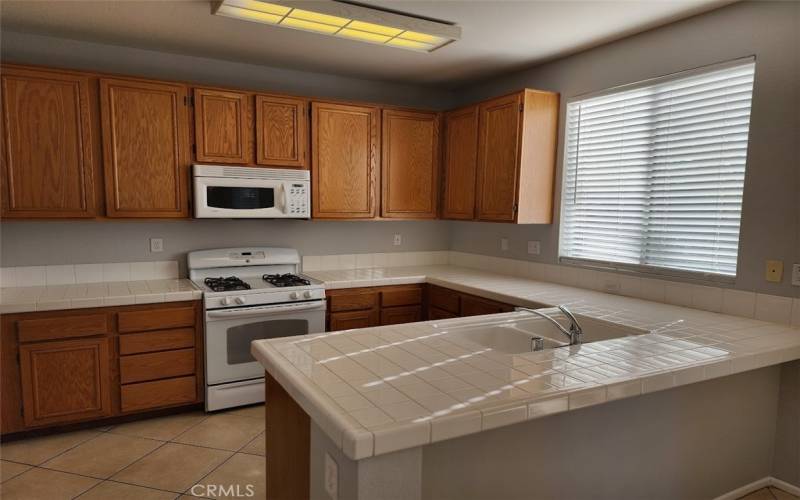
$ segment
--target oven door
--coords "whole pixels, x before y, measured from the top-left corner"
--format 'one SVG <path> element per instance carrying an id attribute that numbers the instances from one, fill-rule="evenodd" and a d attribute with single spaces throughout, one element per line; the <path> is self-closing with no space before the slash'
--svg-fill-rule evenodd
<path id="1" fill-rule="evenodd" d="M 324 325 L 326 301 L 319 301 L 214 310 L 206 311 L 206 385 L 213 385 L 222 383 L 263 377 L 264 369 L 251 354 L 251 341 L 324 332 Z"/>
<path id="2" fill-rule="evenodd" d="M 194 177 L 195 218 L 282 218 L 288 216 L 286 187 L 285 182 L 263 179 L 208 177 Z"/>

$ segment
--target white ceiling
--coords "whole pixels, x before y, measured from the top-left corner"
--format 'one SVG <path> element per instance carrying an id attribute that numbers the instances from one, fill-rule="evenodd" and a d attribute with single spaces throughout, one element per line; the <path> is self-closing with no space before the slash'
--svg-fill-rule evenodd
<path id="1" fill-rule="evenodd" d="M 430 54 L 424 54 L 211 15 L 211 2 L 199 0 L 172 1 L 110 0 L 95 1 L 51 0 L 3 0 L 0 4 L 3 29 L 49 35 L 259 64 L 381 80 L 453 87 L 549 60 L 719 7 L 734 0 L 572 0 L 566 1 L 366 0 L 362 3 L 458 24 L 462 27 L 462 39 Z"/>

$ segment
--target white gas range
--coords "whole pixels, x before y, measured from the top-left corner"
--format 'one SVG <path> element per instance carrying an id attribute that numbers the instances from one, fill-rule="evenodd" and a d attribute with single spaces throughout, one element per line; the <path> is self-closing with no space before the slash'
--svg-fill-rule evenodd
<path id="1" fill-rule="evenodd" d="M 204 293 L 205 325 L 205 358 L 206 410 L 211 411 L 264 401 L 264 370 L 250 353 L 250 343 L 255 340 L 324 332 L 326 306 L 324 284 L 299 274 L 300 256 L 296 250 L 284 248 L 255 247 L 219 249 L 190 252 L 188 256 L 189 277 Z"/>

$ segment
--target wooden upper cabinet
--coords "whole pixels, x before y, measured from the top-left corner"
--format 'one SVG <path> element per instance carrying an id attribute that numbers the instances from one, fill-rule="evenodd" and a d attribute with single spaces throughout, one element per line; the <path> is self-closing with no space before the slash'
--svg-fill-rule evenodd
<path id="1" fill-rule="evenodd" d="M 474 218 L 475 212 L 475 198 L 479 116 L 478 105 L 465 108 L 445 113 L 444 170 L 444 184 L 441 217 L 447 219 L 457 219 L 470 220 Z"/>
<path id="2" fill-rule="evenodd" d="M 312 108 L 312 217 L 334 219 L 372 218 L 376 215 L 377 183 L 377 165 L 380 147 L 379 136 L 380 109 L 373 107 L 314 102 Z"/>
<path id="3" fill-rule="evenodd" d="M 195 136 L 196 158 L 198 162 L 208 162 L 242 164 L 251 162 L 252 111 L 251 106 L 252 95 L 245 93 L 203 88 L 194 88 Z"/>
<path id="4" fill-rule="evenodd" d="M 308 105 L 306 99 L 266 95 L 256 95 L 256 163 L 260 165 L 280 167 L 308 168 Z"/>
<path id="5" fill-rule="evenodd" d="M 111 411 L 109 360 L 109 339 L 105 337 L 63 341 L 22 344 L 19 348 L 24 421 L 26 426 L 37 426 L 97 418 L 110 415 Z"/>
<path id="6" fill-rule="evenodd" d="M 384 110 L 382 124 L 382 162 L 381 181 L 382 189 L 381 216 L 388 218 L 411 218 L 428 219 L 437 217 L 438 185 L 438 176 L 440 163 L 439 142 L 439 115 L 435 113 Z"/>
<path id="7" fill-rule="evenodd" d="M 547 224 L 552 223 L 553 196 L 558 110 L 558 94 L 527 89 L 518 93 L 484 102 L 480 105 L 477 173 L 476 204 L 476 219 L 486 221 Z"/>
<path id="8" fill-rule="evenodd" d="M 107 216 L 112 217 L 189 217 L 188 195 L 189 161 L 189 122 L 187 90 L 185 85 L 137 80 L 101 78 L 100 82 Z"/>
<path id="9" fill-rule="evenodd" d="M 31 69 L 3 65 L 1 78 L 2 84 L 2 216 L 31 218 L 46 217 L 94 217 L 96 213 L 95 175 L 96 165 L 91 101 L 89 96 L 97 97 L 88 76 L 64 71 Z"/>

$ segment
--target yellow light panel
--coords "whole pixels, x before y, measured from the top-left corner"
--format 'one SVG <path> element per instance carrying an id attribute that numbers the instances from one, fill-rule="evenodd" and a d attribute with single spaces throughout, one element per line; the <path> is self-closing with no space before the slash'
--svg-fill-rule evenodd
<path id="1" fill-rule="evenodd" d="M 256 22 L 276 24 L 281 20 L 282 16 L 268 13 L 236 7 L 225 5 L 219 7 L 217 12 L 229 16 Z"/>
<path id="2" fill-rule="evenodd" d="M 344 28 L 336 34 L 350 38 L 377 43 L 384 43 L 390 39 L 391 37 L 374 33 L 363 32 L 361 31 Z"/>
<path id="3" fill-rule="evenodd" d="M 428 44 L 424 43 L 410 40 L 406 40 L 401 38 L 393 38 L 386 43 L 389 45 L 397 47 L 428 51 L 432 50 L 435 46 Z"/>
<path id="4" fill-rule="evenodd" d="M 283 16 L 287 14 L 291 9 L 291 7 L 275 4 L 263 2 L 256 0 L 229 0 L 226 4 L 246 9 L 258 11 L 276 15 Z"/>
<path id="5" fill-rule="evenodd" d="M 351 20 L 345 18 L 299 9 L 294 9 L 288 16 L 292 18 L 335 26 L 341 27 L 347 24 Z"/>
<path id="6" fill-rule="evenodd" d="M 421 42 L 436 45 L 444 41 L 444 39 L 440 37 L 435 36 L 417 32 L 410 31 L 406 31 L 399 35 L 399 38 Z"/>
<path id="7" fill-rule="evenodd" d="M 346 27 L 371 33 L 386 35 L 390 37 L 394 37 L 403 32 L 403 30 L 386 26 L 354 20 Z"/>
<path id="8" fill-rule="evenodd" d="M 287 17 L 279 24 L 282 26 L 287 26 L 300 29 L 328 34 L 335 34 L 340 28 L 336 26 L 314 22 Z"/>

